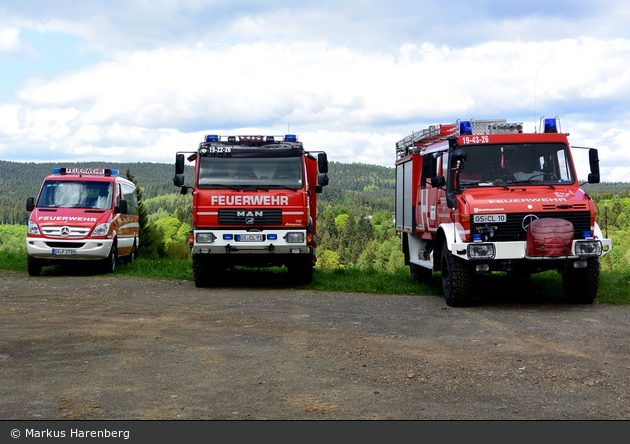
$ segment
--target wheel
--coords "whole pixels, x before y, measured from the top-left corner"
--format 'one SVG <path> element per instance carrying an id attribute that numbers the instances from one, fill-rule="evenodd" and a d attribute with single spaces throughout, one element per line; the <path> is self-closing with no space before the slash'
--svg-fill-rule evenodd
<path id="1" fill-rule="evenodd" d="M 290 278 L 295 284 L 302 285 L 311 283 L 313 279 L 314 268 L 313 265 L 303 265 L 301 266 L 294 266 L 288 267 L 287 266 Z"/>
<path id="2" fill-rule="evenodd" d="M 117 250 L 116 241 L 114 238 L 110 252 L 107 258 L 103 259 L 103 272 L 107 274 L 115 272 L 117 263 Z"/>
<path id="3" fill-rule="evenodd" d="M 415 264 L 409 264 L 411 278 L 416 282 L 421 283 L 430 283 L 432 276 L 432 270 Z"/>
<path id="4" fill-rule="evenodd" d="M 452 255 L 445 241 L 441 255 L 441 277 L 444 295 L 447 305 L 454 307 L 466 306 L 471 302 L 474 273 L 469 265 L 463 260 Z"/>
<path id="5" fill-rule="evenodd" d="M 593 303 L 598 293 L 600 270 L 599 258 L 587 258 L 587 267 L 583 269 L 570 268 L 567 272 L 562 275 L 562 280 L 565 296 L 570 303 L 581 304 L 589 304 Z"/>
<path id="6" fill-rule="evenodd" d="M 41 275 L 42 265 L 42 261 L 31 256 L 28 256 L 27 263 L 29 276 L 39 276 Z"/>
<path id="7" fill-rule="evenodd" d="M 131 253 L 130 254 L 126 259 L 126 263 L 131 264 L 135 263 L 137 256 L 138 253 L 137 248 L 135 241 L 134 242 Z"/>
<path id="8" fill-rule="evenodd" d="M 192 259 L 193 276 L 194 278 L 195 286 L 199 288 L 209 287 L 212 282 L 212 277 L 211 272 L 213 272 L 212 265 L 212 261 L 208 257 L 197 254 L 193 254 Z"/>

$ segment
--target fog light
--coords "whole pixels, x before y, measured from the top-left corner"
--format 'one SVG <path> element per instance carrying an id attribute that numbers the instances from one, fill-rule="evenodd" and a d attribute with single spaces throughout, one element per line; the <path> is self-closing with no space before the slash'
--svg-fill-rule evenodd
<path id="1" fill-rule="evenodd" d="M 479 272 L 487 272 L 491 269 L 490 268 L 488 264 L 480 264 L 476 265 L 476 271 Z"/>
<path id="2" fill-rule="evenodd" d="M 291 251 L 292 254 L 298 254 L 302 251 L 298 248 L 292 248 Z"/>
<path id="3" fill-rule="evenodd" d="M 290 232 L 286 234 L 285 239 L 287 243 L 304 243 L 304 233 L 302 232 Z"/>
<path id="4" fill-rule="evenodd" d="M 494 259 L 496 253 L 495 250 L 495 245 L 491 244 L 476 243 L 468 245 L 467 254 L 469 259 L 474 259 L 478 260 L 483 259 Z"/>
<path id="5" fill-rule="evenodd" d="M 577 269 L 587 268 L 588 264 L 586 260 L 581 260 L 583 261 L 575 261 L 573 264 L 574 268 Z"/>

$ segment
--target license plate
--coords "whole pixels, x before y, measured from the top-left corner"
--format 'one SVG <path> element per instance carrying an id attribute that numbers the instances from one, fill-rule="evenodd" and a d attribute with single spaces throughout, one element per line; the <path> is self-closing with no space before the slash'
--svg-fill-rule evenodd
<path id="1" fill-rule="evenodd" d="M 507 221 L 506 214 L 486 214 L 484 215 L 473 215 L 473 223 L 504 223 Z"/>
<path id="2" fill-rule="evenodd" d="M 55 255 L 75 255 L 77 254 L 77 250 L 75 249 L 52 249 L 52 254 Z"/>
<path id="3" fill-rule="evenodd" d="M 240 235 L 236 235 L 235 237 L 237 242 L 261 242 L 265 239 L 263 239 L 263 234 L 244 234 Z"/>

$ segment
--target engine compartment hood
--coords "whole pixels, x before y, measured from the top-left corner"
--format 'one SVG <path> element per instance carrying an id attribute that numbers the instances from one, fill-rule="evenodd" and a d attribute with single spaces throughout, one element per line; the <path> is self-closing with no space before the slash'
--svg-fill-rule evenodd
<path id="1" fill-rule="evenodd" d="M 461 195 L 470 208 L 471 213 L 478 213 L 538 211 L 558 209 L 586 209 L 590 200 L 582 189 L 556 188 L 536 186 L 537 187 L 512 187 L 508 189 L 495 187 L 489 188 L 469 189 Z"/>

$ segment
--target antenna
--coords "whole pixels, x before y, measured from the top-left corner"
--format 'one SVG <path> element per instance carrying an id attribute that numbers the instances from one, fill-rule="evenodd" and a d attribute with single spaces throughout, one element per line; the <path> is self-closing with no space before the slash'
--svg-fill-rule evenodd
<path id="1" fill-rule="evenodd" d="M 537 90 L 536 92 L 537 86 L 537 82 L 538 68 L 536 71 L 534 89 L 534 123 L 535 127 L 534 131 L 537 132 L 536 127 L 536 120 L 537 116 L 536 111 L 536 100 Z"/>
<path id="2" fill-rule="evenodd" d="M 293 97 L 292 95 L 291 107 L 289 116 L 288 127 L 287 133 L 290 133 L 290 124 L 292 112 L 293 104 Z"/>

